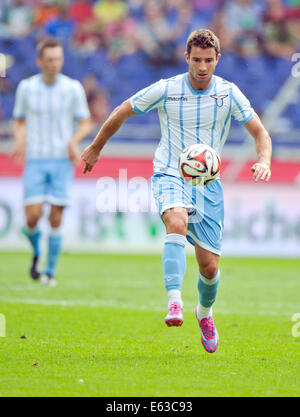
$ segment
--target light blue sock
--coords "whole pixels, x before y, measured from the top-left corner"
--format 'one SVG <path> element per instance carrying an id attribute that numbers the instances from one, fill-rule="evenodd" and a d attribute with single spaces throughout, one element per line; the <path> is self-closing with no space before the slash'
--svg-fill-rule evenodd
<path id="1" fill-rule="evenodd" d="M 218 270 L 217 274 L 212 279 L 208 279 L 199 273 L 198 284 L 199 298 L 200 304 L 204 307 L 208 308 L 212 306 L 215 301 L 220 277 L 220 270 Z"/>
<path id="2" fill-rule="evenodd" d="M 186 268 L 186 257 L 185 248 L 186 240 L 185 236 L 178 234 L 168 234 L 165 238 L 165 243 L 162 257 L 162 261 L 163 265 L 165 286 L 167 291 L 176 289 L 181 291 L 182 285 L 183 280 Z"/>
<path id="3" fill-rule="evenodd" d="M 37 228 L 31 229 L 27 227 L 29 226 L 25 226 L 22 231 L 23 231 L 24 235 L 27 237 L 31 244 L 33 249 L 34 255 L 35 256 L 39 257 L 41 253 L 40 248 L 40 243 L 41 231 Z"/>
<path id="4" fill-rule="evenodd" d="M 59 257 L 61 253 L 63 236 L 60 234 L 56 233 L 52 233 L 49 235 L 48 242 L 48 255 L 47 266 L 45 272 L 45 273 L 50 275 L 54 277 L 56 274 L 56 269 Z"/>

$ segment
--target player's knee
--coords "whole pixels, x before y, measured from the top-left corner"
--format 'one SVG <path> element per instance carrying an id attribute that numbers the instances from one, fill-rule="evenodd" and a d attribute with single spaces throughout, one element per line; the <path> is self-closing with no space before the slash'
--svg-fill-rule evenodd
<path id="1" fill-rule="evenodd" d="M 36 227 L 38 222 L 39 218 L 33 217 L 29 217 L 31 218 L 27 218 L 27 226 L 32 229 Z"/>
<path id="2" fill-rule="evenodd" d="M 27 226 L 30 228 L 34 228 L 36 227 L 39 220 L 42 214 L 41 212 L 37 211 L 33 211 L 29 213 L 27 213 L 26 220 Z"/>
<path id="3" fill-rule="evenodd" d="M 49 217 L 49 222 L 52 228 L 57 228 L 61 226 L 63 213 L 63 207 L 52 207 Z"/>
<path id="4" fill-rule="evenodd" d="M 57 228 L 61 226 L 62 220 L 61 216 L 56 215 L 52 215 L 51 217 L 50 215 L 49 222 L 52 228 Z"/>
<path id="5" fill-rule="evenodd" d="M 61 226 L 62 220 L 62 214 L 59 212 L 53 212 L 55 213 L 51 213 L 49 217 L 49 222 L 52 228 L 57 228 Z"/>
<path id="6" fill-rule="evenodd" d="M 200 266 L 200 273 L 205 277 L 208 279 L 211 279 L 215 277 L 218 271 L 218 263 L 211 261 L 212 262 L 208 262 Z"/>
<path id="7" fill-rule="evenodd" d="M 171 216 L 170 216 L 166 225 L 167 231 L 167 233 L 174 233 L 184 235 L 186 235 L 187 231 L 187 221 L 184 216 L 180 216 L 175 215 Z"/>

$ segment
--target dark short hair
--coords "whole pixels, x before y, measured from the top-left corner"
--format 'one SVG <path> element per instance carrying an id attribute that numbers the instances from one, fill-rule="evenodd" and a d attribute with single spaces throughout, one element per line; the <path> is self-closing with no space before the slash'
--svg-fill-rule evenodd
<path id="1" fill-rule="evenodd" d="M 186 45 L 186 50 L 189 56 L 193 46 L 199 47 L 203 49 L 214 48 L 217 56 L 220 52 L 220 43 L 218 38 L 211 30 L 207 29 L 200 29 L 192 32 L 189 36 Z"/>
<path id="2" fill-rule="evenodd" d="M 38 57 L 42 57 L 43 53 L 46 48 L 61 47 L 62 49 L 62 45 L 57 39 L 53 38 L 46 38 L 41 40 L 40 40 L 37 45 L 37 53 Z"/>

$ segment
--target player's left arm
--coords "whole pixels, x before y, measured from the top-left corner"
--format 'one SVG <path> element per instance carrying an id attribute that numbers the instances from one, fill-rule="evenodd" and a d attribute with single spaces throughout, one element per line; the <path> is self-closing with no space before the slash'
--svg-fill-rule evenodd
<path id="1" fill-rule="evenodd" d="M 68 150 L 69 156 L 74 165 L 80 165 L 81 161 L 80 152 L 78 144 L 92 132 L 93 126 L 88 105 L 86 94 L 82 85 L 79 81 L 73 80 L 73 99 L 74 119 L 76 122 L 76 129 L 73 135 L 70 139 L 68 145 Z"/>
<path id="2" fill-rule="evenodd" d="M 245 127 L 252 136 L 256 142 L 257 162 L 250 168 L 253 172 L 253 178 L 256 182 L 260 180 L 268 182 L 271 176 L 271 170 L 272 142 L 269 134 L 263 125 L 258 115 L 255 112 L 253 118 L 248 122 L 244 124 Z"/>

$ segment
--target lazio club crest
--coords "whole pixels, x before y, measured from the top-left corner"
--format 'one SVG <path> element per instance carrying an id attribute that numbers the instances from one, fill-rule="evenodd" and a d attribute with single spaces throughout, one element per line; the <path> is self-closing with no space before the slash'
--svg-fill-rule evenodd
<path id="1" fill-rule="evenodd" d="M 210 95 L 210 97 L 215 99 L 217 103 L 218 108 L 219 107 L 222 107 L 223 106 L 223 102 L 224 98 L 228 97 L 228 95 Z"/>

